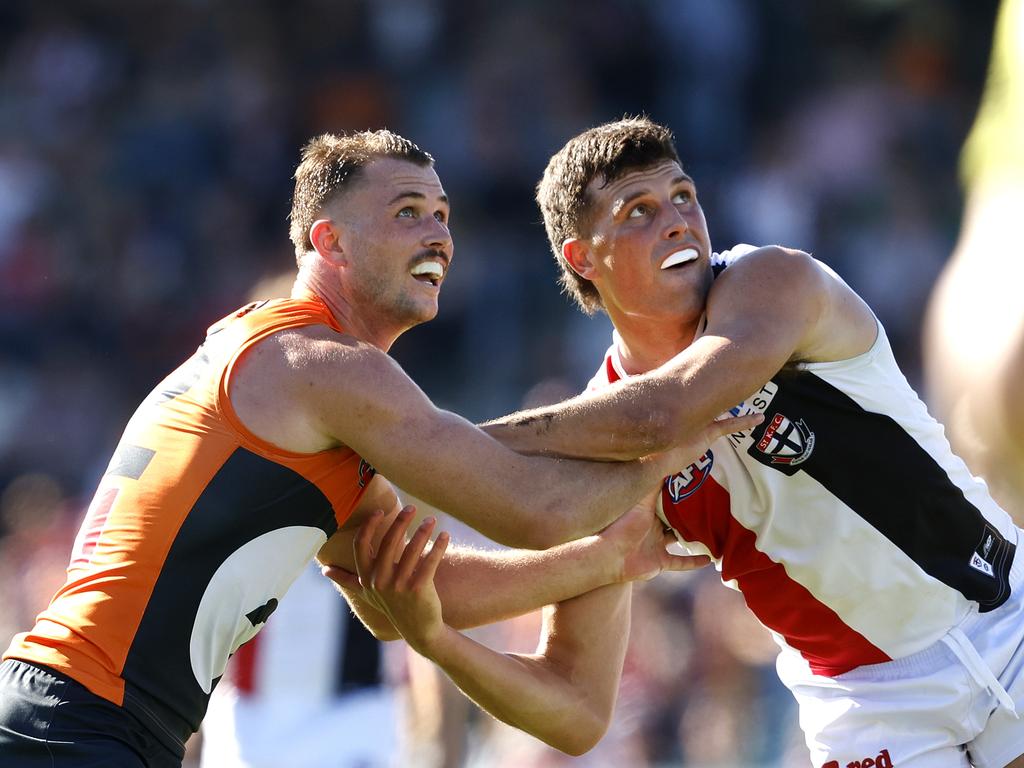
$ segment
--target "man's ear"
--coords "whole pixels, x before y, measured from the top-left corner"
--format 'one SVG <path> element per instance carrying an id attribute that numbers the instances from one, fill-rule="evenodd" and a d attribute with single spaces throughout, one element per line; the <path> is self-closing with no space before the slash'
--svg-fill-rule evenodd
<path id="1" fill-rule="evenodd" d="M 341 266 L 347 263 L 346 256 L 341 243 L 341 230 L 334 221 L 327 219 L 318 219 L 310 226 L 309 235 L 310 243 L 320 256 L 335 266 Z"/>
<path id="2" fill-rule="evenodd" d="M 595 273 L 594 265 L 591 259 L 591 254 L 588 241 L 578 238 L 569 238 L 562 243 L 562 256 L 571 269 L 585 279 L 592 280 Z"/>

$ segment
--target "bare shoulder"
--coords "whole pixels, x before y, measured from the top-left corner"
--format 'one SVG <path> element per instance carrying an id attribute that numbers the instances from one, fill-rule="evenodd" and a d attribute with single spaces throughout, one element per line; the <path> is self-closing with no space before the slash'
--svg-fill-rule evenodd
<path id="1" fill-rule="evenodd" d="M 708 312 L 727 315 L 748 314 L 754 322 L 769 323 L 778 330 L 787 325 L 794 331 L 792 361 L 815 362 L 837 361 L 857 356 L 869 350 L 875 342 L 878 330 L 877 322 L 869 307 L 833 270 L 804 251 L 773 245 L 754 250 L 737 260 L 716 279 L 708 300 Z"/>
<path id="2" fill-rule="evenodd" d="M 765 286 L 767 280 L 769 284 L 783 284 L 802 289 L 824 289 L 827 273 L 820 263 L 806 252 L 777 245 L 759 247 L 735 260 L 728 268 L 721 272 L 715 283 L 716 291 L 721 287 L 730 287 L 734 284 L 742 284 L 744 290 Z"/>
<path id="3" fill-rule="evenodd" d="M 716 323 L 724 321 L 761 321 L 764 314 L 774 318 L 776 322 L 799 321 L 815 321 L 828 299 L 830 278 L 824 268 L 806 252 L 777 246 L 766 246 L 752 251 L 735 260 L 716 277 L 708 296 L 707 306 L 708 320 Z"/>
<path id="4" fill-rule="evenodd" d="M 342 436 L 324 428 L 320 414 L 340 401 L 356 402 L 379 391 L 379 387 L 401 370 L 387 355 L 371 345 L 322 325 L 314 325 L 277 332 L 255 344 L 237 365 L 232 375 L 229 393 L 232 405 L 244 425 L 257 436 L 288 451 L 315 452 L 346 444 Z"/>
<path id="5" fill-rule="evenodd" d="M 249 355 L 249 364 L 261 374 L 300 394 L 307 390 L 317 391 L 324 389 L 334 392 L 346 390 L 358 390 L 381 378 L 386 378 L 402 371 L 388 355 L 372 345 L 323 325 L 314 325 L 280 331 L 259 343 Z"/>

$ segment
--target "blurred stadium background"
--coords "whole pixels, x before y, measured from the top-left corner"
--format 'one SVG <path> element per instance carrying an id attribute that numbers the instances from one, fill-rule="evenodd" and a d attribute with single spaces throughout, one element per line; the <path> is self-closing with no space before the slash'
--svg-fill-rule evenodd
<path id="1" fill-rule="evenodd" d="M 437 320 L 401 338 L 393 354 L 436 402 L 476 420 L 572 394 L 585 384 L 608 342 L 608 323 L 584 318 L 561 296 L 531 191 L 551 153 L 583 127 L 641 111 L 673 127 L 686 168 L 697 180 L 715 246 L 777 242 L 811 251 L 838 270 L 880 314 L 911 383 L 920 385 L 920 321 L 928 291 L 956 241 L 962 202 L 956 160 L 981 96 L 996 10 L 995 0 L 569 0 L 480 2 L 432 0 L 254 2 L 86 0 L 75 2 L 0 2 L 0 643 L 27 626 L 60 583 L 74 531 L 127 417 L 151 386 L 197 346 L 207 325 L 251 297 L 282 293 L 294 262 L 286 231 L 292 173 L 300 145 L 314 133 L 388 126 L 430 150 L 452 201 L 456 256 Z M 619 716 L 603 752 L 574 762 L 533 748 L 463 712 L 469 748 L 447 765 L 805 765 L 789 695 L 775 682 L 770 644 L 710 573 L 662 581 L 643 590 Z M 396 723 L 380 723 L 381 738 L 394 738 Z M 433 765 L 424 754 L 402 764 Z"/>

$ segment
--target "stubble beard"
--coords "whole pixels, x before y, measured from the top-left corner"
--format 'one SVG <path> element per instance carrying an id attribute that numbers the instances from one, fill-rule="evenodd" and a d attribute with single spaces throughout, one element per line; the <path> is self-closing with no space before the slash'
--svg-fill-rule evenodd
<path id="1" fill-rule="evenodd" d="M 376 274 L 364 275 L 356 291 L 356 298 L 361 306 L 373 307 L 378 317 L 387 319 L 387 323 L 403 332 L 436 316 L 436 311 L 430 311 L 400 286 L 396 285 Z"/>

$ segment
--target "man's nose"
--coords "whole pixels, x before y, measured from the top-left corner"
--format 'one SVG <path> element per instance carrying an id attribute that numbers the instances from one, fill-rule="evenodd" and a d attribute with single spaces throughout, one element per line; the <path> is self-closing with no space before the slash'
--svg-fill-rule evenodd
<path id="1" fill-rule="evenodd" d="M 445 223 L 436 219 L 432 219 L 435 223 L 426 236 L 423 242 L 424 246 L 431 249 L 442 250 L 450 257 L 453 249 L 453 243 L 449 229 Z"/>
<path id="2" fill-rule="evenodd" d="M 664 235 L 665 239 L 675 239 L 680 237 L 688 231 L 688 224 L 684 215 L 674 206 L 669 206 L 665 215 L 666 221 L 664 225 Z"/>

